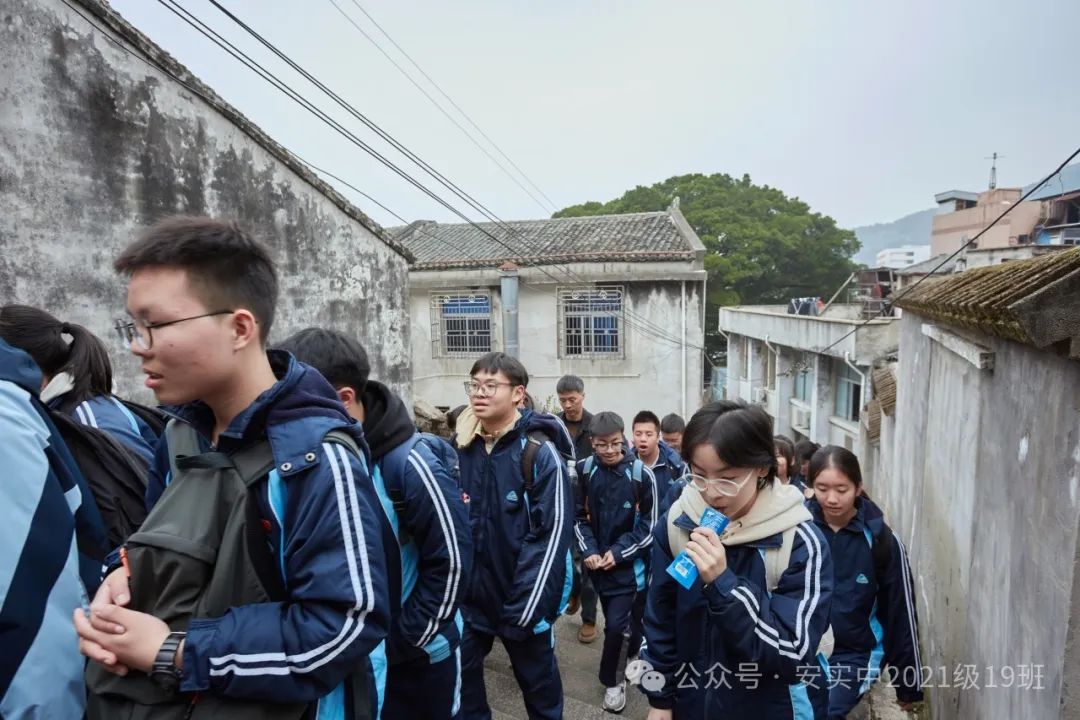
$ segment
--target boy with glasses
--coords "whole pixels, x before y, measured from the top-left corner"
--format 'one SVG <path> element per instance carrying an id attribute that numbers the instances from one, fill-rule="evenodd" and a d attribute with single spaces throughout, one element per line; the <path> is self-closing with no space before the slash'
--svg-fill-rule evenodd
<path id="1" fill-rule="evenodd" d="M 128 276 L 127 308 L 132 321 L 117 324 L 123 340 L 141 363 L 147 385 L 173 415 L 158 450 L 147 493 L 149 516 L 121 553 L 123 565 L 110 573 L 93 601 L 90 614 L 74 613 L 82 652 L 88 658 L 89 718 L 211 717 L 250 718 L 365 717 L 379 712 L 374 668 L 390 619 L 384 544 L 390 531 L 368 473 L 367 450 L 358 425 L 349 417 L 326 379 L 285 352 L 265 349 L 278 295 L 277 272 L 267 250 L 234 223 L 203 218 L 175 217 L 151 227 L 115 259 L 115 270 Z"/>
<path id="2" fill-rule="evenodd" d="M 457 419 L 455 443 L 459 454 L 462 489 L 469 505 L 474 551 L 473 575 L 462 609 L 466 623 L 462 647 L 462 719 L 467 720 L 491 718 L 484 683 L 484 660 L 498 636 L 509 656 L 529 717 L 555 720 L 562 717 L 562 686 L 554 650 L 553 625 L 569 586 L 569 547 L 572 519 L 570 471 L 563 456 L 573 454 L 569 435 L 556 417 L 518 407 L 525 395 L 529 376 L 519 360 L 502 353 L 489 353 L 476 361 L 464 388 L 471 405 Z"/>
<path id="3" fill-rule="evenodd" d="M 625 682 L 621 680 L 626 659 L 637 655 L 641 641 L 641 620 L 644 610 L 646 582 L 646 563 L 652 542 L 651 529 L 657 519 L 655 478 L 651 470 L 625 447 L 623 420 L 614 412 L 600 412 L 592 418 L 592 446 L 595 454 L 578 462 L 578 490 L 576 494 L 575 535 L 585 565 L 591 576 L 601 603 L 605 620 L 604 641 L 598 679 L 606 689 L 603 704 L 604 710 L 620 713 L 626 705 Z"/>

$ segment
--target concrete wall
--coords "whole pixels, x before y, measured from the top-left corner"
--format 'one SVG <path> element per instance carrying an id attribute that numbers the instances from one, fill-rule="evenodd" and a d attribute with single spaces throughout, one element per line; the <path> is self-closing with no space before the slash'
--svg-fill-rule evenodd
<path id="1" fill-rule="evenodd" d="M 175 212 L 237 218 L 253 227 L 274 251 L 281 272 L 282 290 L 272 341 L 309 324 L 329 325 L 360 337 L 370 351 L 374 374 L 409 396 L 410 342 L 406 304 L 408 279 L 406 258 L 381 239 L 378 226 L 303 168 L 269 138 L 193 79 L 199 94 L 187 90 L 167 74 L 137 59 L 144 55 L 166 62 L 182 77 L 186 71 L 93 0 L 82 0 L 80 10 L 108 31 L 99 30 L 58 0 L 8 0 L 0 17 L 0 205 L 0 300 L 41 306 L 62 319 L 82 324 L 111 341 L 113 320 L 124 314 L 124 282 L 111 271 L 111 260 L 142 226 Z M 111 342 L 120 390 L 131 395 L 141 383 L 136 363 Z"/>
<path id="2" fill-rule="evenodd" d="M 1080 650 L 1075 572 L 1080 511 L 1080 364 L 1023 345 L 987 337 L 972 338 L 995 353 L 995 369 L 982 371 L 922 333 L 923 320 L 908 312 L 902 319 L 896 415 L 882 418 L 881 444 L 865 457 L 871 467 L 868 489 L 910 551 L 919 603 L 924 664 L 938 672 L 945 666 L 950 687 L 935 687 L 929 692 L 935 718 L 1044 718 L 1077 716 L 1076 704 L 1063 708 L 1075 693 Z M 987 668 L 993 666 L 1000 677 L 1002 667 L 1041 665 L 1043 690 L 1008 688 L 987 689 Z M 951 678 L 957 665 L 975 665 L 981 670 L 981 690 L 958 690 Z"/>
<path id="3" fill-rule="evenodd" d="M 798 349 L 770 343 L 779 354 L 775 387 L 766 393 L 762 406 L 774 420 L 774 432 L 794 438 L 798 435 L 805 435 L 811 440 L 822 445 L 834 444 L 849 448 L 858 455 L 865 444 L 860 437 L 860 423 L 844 421 L 835 416 L 835 385 L 837 368 L 842 367 L 843 361 L 824 354 L 810 353 L 811 364 L 810 373 L 811 391 L 809 400 L 806 404 L 811 414 L 809 428 L 805 431 L 796 429 L 793 424 L 792 400 L 795 388 L 795 380 L 792 368 Z M 730 333 L 728 355 L 730 375 L 726 395 L 728 399 L 742 400 L 748 403 L 756 402 L 760 396 L 756 391 L 766 383 L 762 371 L 764 353 L 771 352 L 763 341 L 737 334 Z M 749 378 L 738 378 L 744 338 L 749 352 Z M 865 382 L 862 396 L 864 405 L 868 389 Z M 859 366 L 864 374 L 869 371 L 869 366 Z"/>
<path id="4" fill-rule="evenodd" d="M 586 407 L 592 412 L 611 410 L 620 414 L 628 424 L 637 411 L 649 409 L 661 416 L 674 411 L 687 417 L 699 407 L 703 383 L 703 353 L 689 346 L 685 353 L 686 394 L 682 396 L 682 348 L 680 343 L 662 339 L 641 329 L 636 321 L 624 324 L 625 357 L 616 359 L 559 358 L 558 313 L 555 283 L 521 282 L 519 296 L 519 327 L 520 357 L 530 375 L 529 391 L 540 405 L 550 400 L 558 409 L 554 386 L 563 374 L 578 374 L 586 383 Z M 473 279 L 473 285 L 491 288 L 493 350 L 502 350 L 502 309 L 497 281 L 480 273 L 459 277 L 448 273 L 444 283 L 437 283 L 437 274 L 428 272 L 415 284 L 410 298 L 415 395 L 435 405 L 453 407 L 466 402 L 462 386 L 476 357 L 458 358 L 433 357 L 431 338 L 432 315 L 430 296 L 439 284 L 445 289 L 470 286 L 459 281 Z M 602 282 L 626 287 L 626 309 L 665 329 L 666 333 L 682 341 L 682 281 L 653 281 L 633 282 L 608 276 Z M 686 281 L 686 345 L 703 346 L 702 282 Z"/>
<path id="5" fill-rule="evenodd" d="M 897 346 L 897 335 L 893 318 L 875 319 L 864 325 L 857 305 L 838 305 L 830 308 L 825 316 L 815 317 L 786 314 L 786 306 L 742 306 L 721 308 L 719 326 L 725 333 L 736 333 L 763 340 L 767 338 L 771 344 L 809 350 L 826 349 L 829 355 L 842 359 L 846 351 L 857 364 L 867 365 Z"/>

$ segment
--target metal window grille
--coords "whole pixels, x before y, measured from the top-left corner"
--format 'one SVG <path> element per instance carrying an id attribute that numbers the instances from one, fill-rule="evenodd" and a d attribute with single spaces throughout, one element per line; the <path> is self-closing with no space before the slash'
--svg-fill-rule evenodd
<path id="1" fill-rule="evenodd" d="M 560 288 L 559 295 L 560 357 L 622 357 L 624 353 L 624 288 L 617 286 L 582 288 Z"/>
<path id="2" fill-rule="evenodd" d="M 492 351 L 492 333 L 491 316 L 492 306 L 490 292 L 481 290 L 452 290 L 431 294 L 431 304 L 433 357 L 466 357 L 479 355 Z"/>

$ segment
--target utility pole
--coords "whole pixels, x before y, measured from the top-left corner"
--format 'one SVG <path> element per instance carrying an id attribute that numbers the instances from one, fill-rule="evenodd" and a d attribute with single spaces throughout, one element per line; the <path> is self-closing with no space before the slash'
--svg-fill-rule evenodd
<path id="1" fill-rule="evenodd" d="M 1006 156 L 1000 156 L 996 151 L 990 156 L 983 158 L 993 160 L 990 173 L 989 188 L 991 190 L 995 189 L 997 185 L 996 163 L 999 158 L 1003 158 Z"/>

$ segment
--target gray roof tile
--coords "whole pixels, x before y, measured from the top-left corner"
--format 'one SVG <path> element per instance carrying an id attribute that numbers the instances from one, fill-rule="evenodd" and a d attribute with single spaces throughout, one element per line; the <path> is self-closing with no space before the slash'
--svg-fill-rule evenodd
<path id="1" fill-rule="evenodd" d="M 540 265 L 570 262 L 694 260 L 696 249 L 693 242 L 681 231 L 670 211 L 586 217 L 515 221 L 505 223 L 447 224 L 423 221 L 388 229 L 391 236 L 409 250 L 416 258 L 413 268 L 419 270 L 497 266 L 510 259 L 520 265 Z"/>

